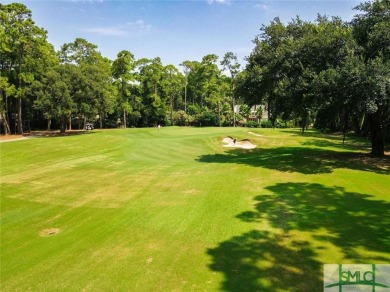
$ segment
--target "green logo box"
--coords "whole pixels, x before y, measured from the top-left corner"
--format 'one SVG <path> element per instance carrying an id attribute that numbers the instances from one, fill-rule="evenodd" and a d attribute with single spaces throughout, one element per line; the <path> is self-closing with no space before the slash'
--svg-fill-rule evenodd
<path id="1" fill-rule="evenodd" d="M 360 291 L 375 292 L 390 292 L 390 264 L 324 264 L 324 292 Z"/>

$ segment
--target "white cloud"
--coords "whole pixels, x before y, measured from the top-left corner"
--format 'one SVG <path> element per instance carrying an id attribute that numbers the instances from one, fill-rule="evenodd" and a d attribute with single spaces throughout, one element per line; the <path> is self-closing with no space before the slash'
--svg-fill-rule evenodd
<path id="1" fill-rule="evenodd" d="M 254 5 L 255 8 L 266 11 L 267 10 L 269 9 L 269 6 L 265 4 L 258 4 Z"/>
<path id="2" fill-rule="evenodd" d="M 230 4 L 231 0 L 208 0 L 206 1 L 210 4 L 216 3 L 221 4 Z"/>
<path id="3" fill-rule="evenodd" d="M 141 34 L 149 32 L 152 30 L 152 25 L 148 24 L 147 24 L 141 19 L 142 20 L 138 20 L 134 23 L 131 22 L 126 24 L 126 28 L 130 34 Z"/>
<path id="4" fill-rule="evenodd" d="M 135 22 L 131 22 L 124 24 L 115 26 L 97 27 L 84 28 L 82 31 L 89 33 L 101 35 L 106 36 L 114 36 L 112 37 L 121 36 L 125 36 L 138 35 L 138 36 L 152 31 L 152 25 L 147 24 L 142 20 L 138 20 Z"/>
<path id="5" fill-rule="evenodd" d="M 269 4 L 263 3 L 257 3 L 259 4 L 255 4 L 254 7 L 254 8 L 262 11 L 271 12 L 275 12 L 275 10 L 273 10 Z"/>
<path id="6" fill-rule="evenodd" d="M 122 36 L 126 35 L 126 31 L 119 28 L 111 27 L 93 27 L 95 28 L 90 28 L 82 29 L 82 31 L 90 33 L 95 34 L 106 36 Z"/>

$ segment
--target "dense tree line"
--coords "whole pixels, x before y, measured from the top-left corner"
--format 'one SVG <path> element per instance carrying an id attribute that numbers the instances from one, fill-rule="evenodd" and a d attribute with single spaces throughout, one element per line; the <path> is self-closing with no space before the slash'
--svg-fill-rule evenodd
<path id="1" fill-rule="evenodd" d="M 384 155 L 384 142 L 390 135 L 390 0 L 378 0 L 359 5 L 356 9 L 363 13 L 356 15 L 349 24 L 338 18 L 330 18 L 318 15 L 316 22 L 305 22 L 298 17 L 287 24 L 283 24 L 277 17 L 269 25 L 261 27 L 261 32 L 254 41 L 255 47 L 250 55 L 245 69 L 237 77 L 237 95 L 243 98 L 249 104 L 266 104 L 273 124 L 279 119 L 298 121 L 303 132 L 309 124 L 314 123 L 315 127 L 345 133 L 351 129 L 358 133 L 365 131 L 372 139 L 372 155 L 379 156 Z"/>
<path id="2" fill-rule="evenodd" d="M 0 67 L 1 73 L 0 86 L 1 100 L 0 109 L 3 133 L 21 133 L 35 129 L 43 129 L 60 128 L 62 132 L 74 128 L 82 128 L 87 121 L 97 123 L 99 127 L 136 127 L 161 125 L 233 125 L 233 120 L 231 96 L 232 92 L 231 78 L 224 76 L 219 68 L 218 56 L 209 54 L 200 61 L 184 61 L 182 67 L 184 74 L 173 65 L 164 66 L 159 58 L 149 59 L 142 58 L 137 60 L 131 52 L 125 50 L 118 53 L 116 60 L 110 60 L 102 56 L 95 45 L 84 39 L 78 38 L 72 43 L 64 44 L 57 53 L 47 39 L 47 31 L 36 26 L 32 18 L 31 11 L 21 4 L 15 3 L 7 5 L 0 4 L 1 21 L 0 32 L 1 43 L 0 52 Z M 237 57 L 232 53 L 228 53 L 222 61 L 224 66 L 232 66 L 238 68 Z"/>
<path id="3" fill-rule="evenodd" d="M 241 71 L 236 55 L 231 52 L 226 53 L 221 60 L 214 54 L 205 55 L 200 61 L 183 61 L 179 68 L 172 65 L 163 65 L 160 58 L 137 60 L 131 52 L 125 50 L 118 53 L 116 60 L 109 60 L 101 55 L 96 45 L 80 38 L 71 43 L 64 44 L 57 53 L 47 39 L 47 32 L 35 25 L 30 9 L 21 4 L 15 3 L 7 5 L 0 4 L 0 116 L 3 134 L 20 133 L 34 129 L 60 128 L 62 132 L 74 128 L 83 128 L 86 122 L 94 122 L 100 127 L 135 127 L 165 125 L 231 126 L 243 121 L 243 116 L 248 115 L 250 107 L 243 105 L 239 114 L 232 111 L 236 104 L 264 105 L 268 113 L 270 122 L 274 127 L 282 122 L 300 126 L 303 132 L 308 125 L 312 124 L 316 127 L 346 133 L 351 130 L 371 136 L 373 155 L 384 155 L 384 138 L 390 133 L 390 0 L 377 0 L 359 5 L 356 9 L 360 11 L 349 24 L 338 18 L 330 18 L 319 15 L 314 22 L 303 21 L 298 17 L 285 25 L 276 17 L 270 24 L 262 26 L 261 33 L 254 39 L 254 48 L 247 60 L 246 67 Z"/>

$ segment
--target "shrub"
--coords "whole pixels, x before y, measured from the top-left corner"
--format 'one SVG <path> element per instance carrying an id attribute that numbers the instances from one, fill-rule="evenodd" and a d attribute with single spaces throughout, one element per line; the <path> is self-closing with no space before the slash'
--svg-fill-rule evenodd
<path id="1" fill-rule="evenodd" d="M 218 124 L 218 118 L 216 114 L 212 112 L 208 111 L 205 111 L 198 115 L 197 115 L 196 119 L 195 124 L 200 126 L 217 126 Z"/>
<path id="2" fill-rule="evenodd" d="M 179 110 L 179 111 L 173 113 L 173 118 L 175 125 L 182 126 L 184 126 L 188 124 L 189 122 L 189 117 L 183 110 Z"/>
<path id="3" fill-rule="evenodd" d="M 248 121 L 245 123 L 245 127 L 252 128 L 257 128 L 259 127 L 259 123 L 255 121 Z"/>
<path id="4" fill-rule="evenodd" d="M 266 121 L 262 121 L 261 124 L 260 124 L 262 128 L 272 128 L 272 124 L 270 120 L 264 120 Z"/>
<path id="5" fill-rule="evenodd" d="M 277 120 L 276 123 L 275 127 L 280 128 L 291 128 L 295 125 L 294 124 L 292 120 L 285 121 L 281 120 Z"/>

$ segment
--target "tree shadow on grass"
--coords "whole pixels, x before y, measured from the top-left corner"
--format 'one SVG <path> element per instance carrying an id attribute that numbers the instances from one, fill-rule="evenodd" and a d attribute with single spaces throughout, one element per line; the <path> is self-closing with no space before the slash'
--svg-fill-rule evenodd
<path id="1" fill-rule="evenodd" d="M 296 129 L 282 129 L 283 132 L 291 134 L 295 136 L 307 137 L 320 138 L 325 138 L 331 140 L 338 141 L 342 141 L 343 139 L 343 135 L 341 132 L 335 133 L 329 132 L 325 132 L 325 133 L 318 130 L 314 129 L 305 130 L 304 134 L 301 133 L 300 129 L 294 128 Z M 361 141 L 365 138 L 354 135 L 347 135 L 346 137 L 346 141 L 353 143 L 358 142 L 356 141 Z"/>
<path id="2" fill-rule="evenodd" d="M 286 233 L 295 230 L 314 232 L 325 227 L 332 235 L 325 237 L 317 236 L 318 239 L 329 241 L 341 248 L 348 258 L 355 259 L 361 256 L 356 254 L 354 248 L 361 247 L 371 251 L 386 252 L 390 251 L 390 202 L 373 200 L 371 195 L 347 192 L 341 187 L 328 187 L 320 184 L 298 183 L 281 183 L 265 188 L 271 191 L 272 195 L 262 195 L 255 197 L 256 203 L 256 212 L 245 212 L 237 216 L 240 220 L 251 222 L 266 220 L 274 227 L 282 230 Z"/>
<path id="3" fill-rule="evenodd" d="M 390 174 L 390 156 L 378 158 L 372 157 L 367 154 L 344 151 L 344 152 L 320 149 L 301 147 L 277 147 L 279 148 L 265 149 L 243 150 L 229 150 L 222 154 L 210 154 L 200 156 L 197 161 L 207 163 L 231 163 L 242 164 L 257 167 L 262 167 L 276 170 L 284 172 L 297 172 L 305 174 L 331 173 L 334 169 L 343 168 L 372 172 L 383 174 Z"/>
<path id="4" fill-rule="evenodd" d="M 283 132 L 291 134 L 295 136 L 305 137 L 309 137 L 314 138 L 309 141 L 303 142 L 302 145 L 311 145 L 321 147 L 336 147 L 341 149 L 350 150 L 363 150 L 369 152 L 371 151 L 371 140 L 367 137 L 358 136 L 354 134 L 346 136 L 344 144 L 343 141 L 343 133 L 323 133 L 317 130 L 313 129 L 306 131 L 303 135 L 298 129 L 294 129 L 288 130 L 284 129 Z M 385 145 L 385 151 L 389 151 L 388 150 L 390 146 L 387 142 Z"/>
<path id="5" fill-rule="evenodd" d="M 326 253 L 318 242 L 331 243 L 343 253 L 346 262 L 365 263 L 384 263 L 390 261 L 390 202 L 372 200 L 372 195 L 347 192 L 342 187 L 329 187 L 318 184 L 298 183 L 281 183 L 265 188 L 273 194 L 256 196 L 255 211 L 249 211 L 240 214 L 236 217 L 246 222 L 268 223 L 273 228 L 268 231 L 261 231 L 255 230 L 232 238 L 219 244 L 216 248 L 209 249 L 207 253 L 213 258 L 209 268 L 214 271 L 222 272 L 225 276 L 221 289 L 227 291 L 275 291 L 279 290 L 298 291 L 323 291 L 322 272 L 323 263 L 317 259 L 318 253 Z M 304 232 L 317 242 L 315 247 L 311 242 L 296 237 L 297 232 Z"/>
<path id="6" fill-rule="evenodd" d="M 280 289 L 290 291 L 321 291 L 322 286 L 321 269 L 321 263 L 314 259 L 315 252 L 308 242 L 303 241 L 293 240 L 291 246 L 283 246 L 282 242 L 287 239 L 292 239 L 287 236 L 277 235 L 264 231 L 253 230 L 240 236 L 234 237 L 227 241 L 220 243 L 218 247 L 207 251 L 212 258 L 214 262 L 209 266 L 212 270 L 224 273 L 225 279 L 221 286 L 221 290 L 226 291 L 276 291 Z"/>
<path id="7" fill-rule="evenodd" d="M 331 147 L 339 149 L 354 151 L 364 150 L 366 153 L 370 153 L 371 148 L 370 147 L 367 143 L 359 141 L 354 141 L 347 143 L 347 142 L 343 144 L 342 141 L 338 141 L 326 139 L 311 139 L 311 140 L 303 142 L 301 142 L 301 145 L 306 146 L 313 146 L 323 148 L 327 148 Z"/>
<path id="8" fill-rule="evenodd" d="M 50 138 L 63 137 L 72 136 L 87 135 L 96 133 L 95 131 L 87 130 L 69 130 L 64 133 L 62 133 L 58 130 L 50 130 L 45 131 L 34 131 L 30 133 L 25 133 L 24 135 L 25 137 L 42 138 Z"/>

